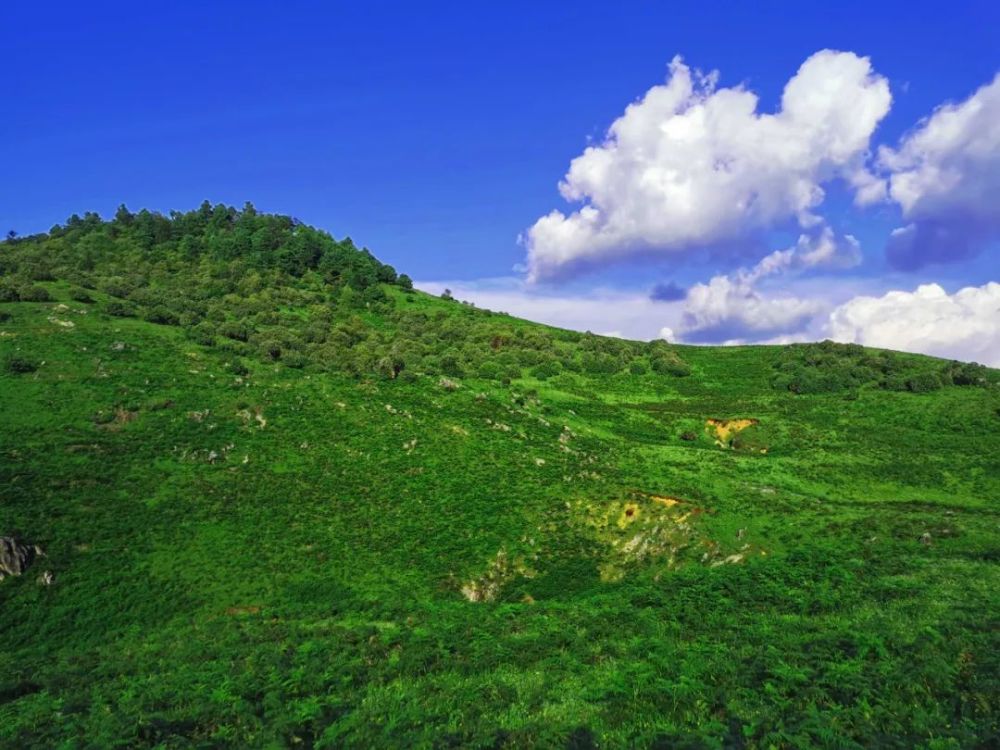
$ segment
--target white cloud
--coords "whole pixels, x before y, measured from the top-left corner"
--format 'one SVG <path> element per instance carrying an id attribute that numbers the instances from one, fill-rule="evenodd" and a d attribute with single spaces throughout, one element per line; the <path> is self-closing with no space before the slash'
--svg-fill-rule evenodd
<path id="1" fill-rule="evenodd" d="M 588 330 L 632 339 L 647 340 L 658 336 L 663 325 L 678 325 L 682 302 L 666 302 L 651 300 L 646 290 L 597 289 L 575 292 L 565 289 L 556 293 L 536 285 L 527 284 L 523 279 L 503 277 L 470 281 L 416 281 L 415 287 L 432 294 L 439 294 L 446 288 L 451 290 L 456 299 L 470 301 L 483 308 L 505 312 L 530 320 L 579 331 Z"/>
<path id="2" fill-rule="evenodd" d="M 855 238 L 849 235 L 839 241 L 828 226 L 815 235 L 801 234 L 795 246 L 769 254 L 749 270 L 742 269 L 732 274 L 715 276 L 707 283 L 695 284 L 687 293 L 680 333 L 684 340 L 695 342 L 723 342 L 793 334 L 802 330 L 814 317 L 828 309 L 826 303 L 818 299 L 803 299 L 787 293 L 772 295 L 758 291 L 757 284 L 768 277 L 820 267 L 843 268 L 854 266 L 860 261 L 860 248 Z"/>
<path id="3" fill-rule="evenodd" d="M 887 248 L 888 259 L 898 268 L 912 270 L 933 262 L 959 261 L 975 254 L 987 242 L 1000 236 L 1000 80 L 1000 74 L 963 102 L 943 105 L 902 139 L 898 149 L 879 148 L 878 167 L 887 176 L 888 196 L 901 207 L 906 224 L 892 233 Z M 869 186 L 872 195 L 879 189 Z"/>
<path id="4" fill-rule="evenodd" d="M 743 276 L 714 276 L 707 284 L 701 283 L 690 288 L 682 320 L 681 334 L 684 341 L 698 343 L 721 343 L 732 340 L 773 335 L 802 328 L 817 314 L 824 310 L 821 303 L 788 295 L 771 296 L 759 293 Z"/>
<path id="5" fill-rule="evenodd" d="M 869 346 L 925 353 L 948 358 L 977 361 L 992 366 L 1000 366 L 1000 283 L 991 282 L 979 287 L 965 287 L 951 296 L 938 284 L 921 285 L 914 292 L 892 291 L 880 297 L 859 296 L 836 308 L 830 315 L 828 330 L 830 337 L 837 341 L 858 343 Z"/>
<path id="6" fill-rule="evenodd" d="M 813 212 L 824 199 L 823 183 L 842 176 L 871 197 L 879 186 L 863 169 L 871 134 L 890 108 L 891 97 L 886 79 L 873 73 L 869 60 L 851 53 L 824 50 L 808 58 L 785 87 L 779 112 L 757 114 L 758 96 L 742 87 L 716 88 L 717 74 L 703 75 L 674 58 L 667 83 L 653 87 L 610 126 L 606 140 L 574 159 L 560 189 L 564 199 L 585 204 L 568 215 L 556 210 L 538 220 L 525 235 L 529 280 L 559 277 L 582 265 L 607 262 L 641 252 L 681 253 L 740 239 L 794 219 L 805 230 L 823 223 Z"/>

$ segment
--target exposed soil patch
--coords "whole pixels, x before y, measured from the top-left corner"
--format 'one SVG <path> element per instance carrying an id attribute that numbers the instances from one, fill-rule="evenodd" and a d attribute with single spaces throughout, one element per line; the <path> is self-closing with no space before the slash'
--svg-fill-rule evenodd
<path id="1" fill-rule="evenodd" d="M 519 556 L 513 559 L 509 556 L 505 549 L 500 549 L 483 574 L 477 578 L 467 582 L 461 586 L 461 593 L 469 602 L 491 602 L 496 600 L 500 595 L 505 583 L 516 577 L 532 578 L 537 574 L 527 564 L 525 560 Z"/>
<path id="2" fill-rule="evenodd" d="M 715 436 L 717 445 L 721 447 L 731 447 L 733 438 L 740 432 L 745 429 L 759 424 L 759 420 L 751 418 L 721 419 L 710 418 L 706 420 L 706 431 Z"/>
<path id="3" fill-rule="evenodd" d="M 225 614 L 231 616 L 239 616 L 260 614 L 261 608 L 259 605 L 246 605 L 244 606 L 233 606 L 226 609 Z"/>

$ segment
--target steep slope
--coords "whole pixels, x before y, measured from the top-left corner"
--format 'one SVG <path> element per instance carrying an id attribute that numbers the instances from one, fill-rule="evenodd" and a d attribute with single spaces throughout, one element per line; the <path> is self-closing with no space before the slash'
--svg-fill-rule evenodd
<path id="1" fill-rule="evenodd" d="M 205 204 L 199 211 L 167 217 L 122 211 L 109 223 L 90 213 L 44 235 L 0 244 L 0 532 L 45 550 L 24 575 L 0 581 L 0 745 L 24 747 L 84 743 L 100 746 L 681 746 L 699 747 L 986 746 L 998 738 L 1000 399 L 996 371 L 924 357 L 838 346 L 695 348 L 621 341 L 553 329 L 422 294 L 366 252 L 288 219 Z"/>

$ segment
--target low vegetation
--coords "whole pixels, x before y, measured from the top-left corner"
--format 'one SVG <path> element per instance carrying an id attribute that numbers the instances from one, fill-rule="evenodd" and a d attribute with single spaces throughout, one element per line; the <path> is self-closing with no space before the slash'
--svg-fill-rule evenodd
<path id="1" fill-rule="evenodd" d="M 356 246 L 285 218 L 206 204 L 195 212 L 167 216 L 121 209 L 111 222 L 90 213 L 46 234 L 0 243 L 0 538 L 46 555 L 0 583 L 0 747 L 443 747 L 934 748 L 989 747 L 1000 741 L 1000 565 L 1000 389 L 995 369 L 837 344 L 719 348 L 631 342 L 549 328 L 414 290 L 409 280 Z"/>

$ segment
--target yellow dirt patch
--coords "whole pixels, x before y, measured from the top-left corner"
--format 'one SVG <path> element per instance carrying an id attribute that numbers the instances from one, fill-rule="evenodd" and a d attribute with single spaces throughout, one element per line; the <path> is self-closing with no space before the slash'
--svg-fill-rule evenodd
<path id="1" fill-rule="evenodd" d="M 638 519 L 640 511 L 638 504 L 631 502 L 625 503 L 625 505 L 617 521 L 618 528 L 624 529 L 628 525 L 632 523 Z"/>
<path id="2" fill-rule="evenodd" d="M 658 503 L 668 508 L 684 503 L 685 501 L 675 497 L 655 495 L 648 495 L 648 498 L 654 502 Z"/>
<path id="3" fill-rule="evenodd" d="M 759 424 L 759 420 L 755 419 L 713 419 L 711 418 L 706 421 L 706 430 L 714 433 L 718 443 L 723 446 L 727 446 L 730 440 L 734 435 L 751 426 Z"/>

